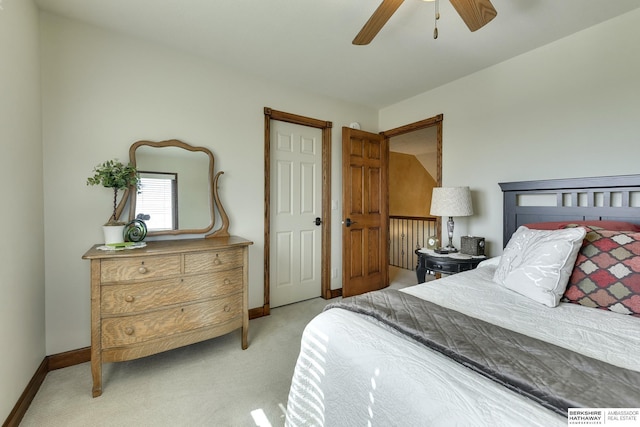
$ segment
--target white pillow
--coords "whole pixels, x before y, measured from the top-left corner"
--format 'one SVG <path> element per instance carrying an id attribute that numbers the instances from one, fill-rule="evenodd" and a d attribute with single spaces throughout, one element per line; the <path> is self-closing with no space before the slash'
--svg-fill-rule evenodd
<path id="1" fill-rule="evenodd" d="M 586 232 L 584 228 L 580 227 L 556 230 L 533 230 L 521 225 L 516 231 L 508 243 L 504 251 L 494 275 L 494 281 L 533 300 L 550 307 L 556 307 L 565 291 Z"/>
<path id="2" fill-rule="evenodd" d="M 491 266 L 498 266 L 501 258 L 500 256 L 495 256 L 497 257 L 492 257 L 482 261 L 477 265 L 477 268 L 479 268 Z"/>

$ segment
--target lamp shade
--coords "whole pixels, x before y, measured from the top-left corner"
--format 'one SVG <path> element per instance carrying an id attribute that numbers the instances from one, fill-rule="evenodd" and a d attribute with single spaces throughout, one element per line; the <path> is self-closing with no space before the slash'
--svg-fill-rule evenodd
<path id="1" fill-rule="evenodd" d="M 473 210 L 470 191 L 469 187 L 433 187 L 430 215 L 435 216 L 455 217 L 462 216 L 468 216 L 473 215 Z"/>

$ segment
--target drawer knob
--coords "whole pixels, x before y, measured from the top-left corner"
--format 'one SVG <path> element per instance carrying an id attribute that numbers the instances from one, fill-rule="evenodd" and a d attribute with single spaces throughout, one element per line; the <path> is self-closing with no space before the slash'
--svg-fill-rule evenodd
<path id="1" fill-rule="evenodd" d="M 126 297 L 125 295 L 125 301 L 130 303 L 134 301 L 135 297 L 131 295 L 127 295 Z"/>
<path id="2" fill-rule="evenodd" d="M 219 259 L 217 255 L 216 254 L 216 258 L 213 260 L 213 264 L 215 265 L 219 265 L 221 264 L 221 260 Z"/>
<path id="3" fill-rule="evenodd" d="M 226 312 L 230 312 L 231 308 L 229 305 L 225 305 L 224 307 L 224 311 Z"/>
<path id="4" fill-rule="evenodd" d="M 224 284 L 227 285 L 228 285 L 232 282 L 227 278 L 224 279 Z"/>
<path id="5" fill-rule="evenodd" d="M 125 328 L 125 334 L 127 335 L 131 335 L 135 332 L 134 331 L 133 327 L 129 327 Z"/>
<path id="6" fill-rule="evenodd" d="M 145 266 L 141 266 L 138 268 L 138 272 L 141 274 L 143 274 L 147 273 L 148 270 L 147 269 Z"/>

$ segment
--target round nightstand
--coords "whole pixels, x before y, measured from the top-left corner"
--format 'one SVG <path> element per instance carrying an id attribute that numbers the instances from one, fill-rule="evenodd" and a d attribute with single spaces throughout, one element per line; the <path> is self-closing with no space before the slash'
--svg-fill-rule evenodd
<path id="1" fill-rule="evenodd" d="M 431 250 L 421 249 L 416 249 L 415 253 L 418 255 L 418 263 L 416 271 L 418 283 L 423 283 L 427 272 L 431 272 L 434 274 L 454 274 L 476 268 L 479 263 L 487 258 L 483 256 L 474 257 L 458 253 L 446 255 L 438 254 Z"/>

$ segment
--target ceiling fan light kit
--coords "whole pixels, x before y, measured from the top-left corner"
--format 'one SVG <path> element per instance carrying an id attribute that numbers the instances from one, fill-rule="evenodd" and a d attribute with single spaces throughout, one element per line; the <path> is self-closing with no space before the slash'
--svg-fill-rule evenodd
<path id="1" fill-rule="evenodd" d="M 449 0 L 454 8 L 468 27 L 472 32 L 477 31 L 496 17 L 497 13 L 490 0 Z M 383 0 L 381 3 L 353 40 L 353 45 L 365 45 L 369 44 L 395 12 L 402 4 L 404 0 Z M 436 0 L 436 22 L 439 17 L 438 7 L 438 3 Z M 437 25 L 434 31 L 434 38 L 438 38 Z M 427 1 L 435 1 L 433 0 L 424 0 Z"/>

